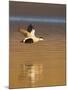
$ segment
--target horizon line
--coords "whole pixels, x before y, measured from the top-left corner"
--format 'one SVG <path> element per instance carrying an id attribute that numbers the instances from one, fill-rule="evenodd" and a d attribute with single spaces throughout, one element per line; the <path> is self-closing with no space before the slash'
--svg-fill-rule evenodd
<path id="1" fill-rule="evenodd" d="M 41 23 L 51 23 L 54 24 L 52 23 L 62 24 L 66 23 L 65 17 L 55 17 L 57 16 L 52 17 L 42 16 L 9 16 L 9 21 L 13 21 L 14 23 L 14 21 L 19 22 L 28 22 Z"/>

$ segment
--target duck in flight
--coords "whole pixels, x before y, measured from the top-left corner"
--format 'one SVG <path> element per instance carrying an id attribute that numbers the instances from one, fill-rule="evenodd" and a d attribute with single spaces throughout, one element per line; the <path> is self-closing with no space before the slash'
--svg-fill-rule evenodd
<path id="1" fill-rule="evenodd" d="M 40 41 L 44 40 L 43 39 L 42 37 L 36 37 L 35 35 L 35 31 L 34 27 L 30 24 L 27 28 L 27 30 L 21 29 L 20 28 L 20 32 L 25 36 L 25 39 L 20 42 L 29 43 L 34 43 Z"/>

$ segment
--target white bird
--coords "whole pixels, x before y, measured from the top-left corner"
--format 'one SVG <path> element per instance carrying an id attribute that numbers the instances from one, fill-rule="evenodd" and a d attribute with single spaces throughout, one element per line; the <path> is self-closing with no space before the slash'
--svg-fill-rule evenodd
<path id="1" fill-rule="evenodd" d="M 20 42 L 29 43 L 34 43 L 40 41 L 44 40 L 43 39 L 42 37 L 36 37 L 35 34 L 35 30 L 31 24 L 30 24 L 27 29 L 28 30 L 20 29 L 20 31 L 25 37 L 25 39 Z"/>

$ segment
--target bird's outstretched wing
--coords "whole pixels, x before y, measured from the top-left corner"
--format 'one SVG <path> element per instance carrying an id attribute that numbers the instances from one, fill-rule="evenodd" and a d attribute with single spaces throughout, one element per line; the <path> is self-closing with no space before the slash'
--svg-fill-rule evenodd
<path id="1" fill-rule="evenodd" d="M 21 33 L 26 37 L 31 37 L 35 36 L 35 30 L 33 30 L 30 32 L 29 32 L 24 29 L 20 29 L 19 32 Z"/>
<path id="2" fill-rule="evenodd" d="M 20 31 L 19 29 L 20 33 L 22 33 L 25 37 L 29 37 L 29 35 L 30 33 L 24 29 L 20 29 Z"/>
<path id="3" fill-rule="evenodd" d="M 32 32 L 33 27 L 31 23 L 29 26 L 28 24 L 27 30 L 28 32 Z"/>

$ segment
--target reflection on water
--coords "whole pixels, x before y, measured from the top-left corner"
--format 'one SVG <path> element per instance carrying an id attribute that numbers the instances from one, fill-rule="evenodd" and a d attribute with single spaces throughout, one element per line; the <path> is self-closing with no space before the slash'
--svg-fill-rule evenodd
<path id="1" fill-rule="evenodd" d="M 34 86 L 36 82 L 40 80 L 41 78 L 42 73 L 43 75 L 43 65 L 41 64 L 21 64 L 21 68 L 20 79 L 21 80 L 25 79 L 27 83 L 27 79 L 32 87 L 33 86 Z"/>
<path id="2" fill-rule="evenodd" d="M 11 27 L 12 34 L 10 40 L 11 41 L 10 46 L 10 88 L 29 87 L 47 86 L 60 85 L 64 85 L 65 83 L 65 25 L 42 25 L 36 26 L 37 36 L 43 36 L 44 40 L 45 39 L 42 43 L 40 42 L 39 42 L 35 44 L 31 44 L 29 46 L 29 44 L 27 45 L 23 43 L 20 43 L 21 40 L 25 38 L 17 31 L 18 25 L 19 24 L 12 24 Z M 26 24 L 22 24 L 23 28 L 24 28 L 28 25 Z M 45 33 L 48 33 L 48 36 L 46 37 L 45 38 Z M 43 64 L 40 64 L 41 63 Z"/>

